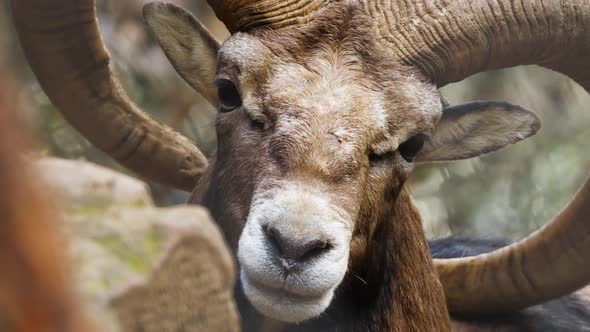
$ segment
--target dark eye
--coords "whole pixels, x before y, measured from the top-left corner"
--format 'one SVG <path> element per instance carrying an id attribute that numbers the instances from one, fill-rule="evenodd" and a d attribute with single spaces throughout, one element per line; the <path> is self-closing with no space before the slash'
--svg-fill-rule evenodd
<path id="1" fill-rule="evenodd" d="M 235 85 L 232 81 L 224 79 L 216 80 L 216 84 L 218 88 L 218 94 L 220 102 L 220 112 L 229 112 L 234 110 L 242 105 L 242 100 L 240 94 Z"/>
<path id="2" fill-rule="evenodd" d="M 398 147 L 398 151 L 405 160 L 409 162 L 413 162 L 415 158 L 422 148 L 424 144 L 426 139 L 426 135 L 422 134 L 418 134 L 409 139 Z"/>

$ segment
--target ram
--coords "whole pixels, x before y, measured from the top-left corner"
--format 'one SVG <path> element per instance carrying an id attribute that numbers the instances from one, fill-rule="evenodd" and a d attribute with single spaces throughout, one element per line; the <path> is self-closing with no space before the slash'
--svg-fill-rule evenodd
<path id="1" fill-rule="evenodd" d="M 572 319 L 578 319 L 577 330 L 589 329 L 589 312 L 577 295 L 525 310 L 583 288 L 590 280 L 590 180 L 586 182 L 568 206 L 542 229 L 522 241 L 479 256 L 432 260 L 419 215 L 404 184 L 417 163 L 463 159 L 494 151 L 532 135 L 540 128 L 538 117 L 520 107 L 502 102 L 478 102 L 455 106 L 445 105 L 437 89 L 481 71 L 525 64 L 539 64 L 565 74 L 590 90 L 590 2 L 583 0 L 430 0 L 426 1 L 390 0 L 212 0 L 208 2 L 233 35 L 220 45 L 192 15 L 172 4 L 152 3 L 144 9 L 145 22 L 180 75 L 220 111 L 217 116 L 218 149 L 209 162 L 190 141 L 146 116 L 129 100 L 109 66 L 109 56 L 102 44 L 92 0 L 13 0 L 13 13 L 24 51 L 43 88 L 68 121 L 96 145 L 142 177 L 193 192 L 191 203 L 204 204 L 219 224 L 240 265 L 240 287 L 235 291 L 244 330 L 256 330 L 263 324 L 290 331 L 446 331 L 482 327 L 504 327 L 519 330 L 572 331 Z M 435 243 L 435 255 L 444 256 L 439 246 L 456 247 L 459 240 Z M 485 243 L 469 244 L 478 254 Z M 557 308 L 545 315 L 542 308 Z M 280 321 L 268 323 L 263 317 Z"/>

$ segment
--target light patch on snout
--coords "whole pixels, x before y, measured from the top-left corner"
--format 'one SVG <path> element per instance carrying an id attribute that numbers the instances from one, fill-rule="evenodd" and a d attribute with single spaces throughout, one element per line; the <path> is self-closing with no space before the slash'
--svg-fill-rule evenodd
<path id="1" fill-rule="evenodd" d="M 300 322 L 317 316 L 324 312 L 331 302 L 335 290 L 341 282 L 347 270 L 351 233 L 349 216 L 329 201 L 320 191 L 291 184 L 283 188 L 255 195 L 247 222 L 239 242 L 238 257 L 240 265 L 242 287 L 248 299 L 259 312 L 274 319 L 287 322 Z M 300 261 L 293 269 L 287 270 L 281 255 L 269 237 L 267 229 L 275 226 L 281 228 L 287 236 L 303 241 L 315 237 L 325 239 L 329 244 L 329 249 L 310 259 Z"/>

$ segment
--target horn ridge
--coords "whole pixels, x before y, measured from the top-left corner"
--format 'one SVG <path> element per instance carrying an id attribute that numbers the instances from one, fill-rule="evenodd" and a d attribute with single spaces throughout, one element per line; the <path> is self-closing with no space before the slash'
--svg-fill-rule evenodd
<path id="1" fill-rule="evenodd" d="M 208 0 L 208 2 L 213 9 L 220 20 L 225 24 L 232 34 L 238 32 L 243 32 L 261 28 L 280 29 L 291 27 L 310 22 L 318 11 L 327 5 L 342 0 L 231 0 L 222 1 L 212 0 Z"/>

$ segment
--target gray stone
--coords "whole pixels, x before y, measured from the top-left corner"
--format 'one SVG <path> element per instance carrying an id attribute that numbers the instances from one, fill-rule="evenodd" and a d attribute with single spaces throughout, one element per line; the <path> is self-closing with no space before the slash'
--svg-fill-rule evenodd
<path id="1" fill-rule="evenodd" d="M 72 278 L 86 308 L 101 330 L 108 332 L 123 331 L 238 331 L 238 318 L 233 300 L 234 270 L 233 261 L 222 235 L 204 208 L 183 206 L 168 208 L 157 208 L 153 206 L 146 184 L 128 176 L 86 162 L 55 159 L 44 159 L 36 164 L 49 187 L 56 192 L 56 198 L 64 208 L 63 228 L 74 273 Z"/>

